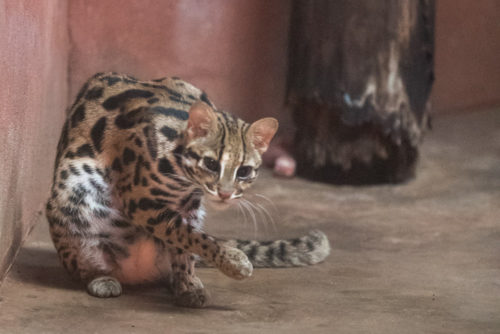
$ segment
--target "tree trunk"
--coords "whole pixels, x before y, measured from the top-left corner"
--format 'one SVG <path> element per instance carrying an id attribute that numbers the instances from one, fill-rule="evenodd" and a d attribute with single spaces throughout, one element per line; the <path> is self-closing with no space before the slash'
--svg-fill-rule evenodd
<path id="1" fill-rule="evenodd" d="M 434 0 L 393 0 L 381 1 L 317 0 L 313 1 L 295 0 L 292 15 L 287 100 L 292 108 L 297 129 L 295 143 L 298 174 L 313 179 L 336 183 L 360 184 L 401 182 L 414 176 L 422 133 L 428 123 L 428 100 L 433 80 L 434 20 Z"/>

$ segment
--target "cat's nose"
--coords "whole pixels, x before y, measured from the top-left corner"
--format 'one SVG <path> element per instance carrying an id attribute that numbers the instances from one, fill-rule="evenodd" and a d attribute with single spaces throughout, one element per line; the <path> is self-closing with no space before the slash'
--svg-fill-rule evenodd
<path id="1" fill-rule="evenodd" d="M 218 190 L 218 194 L 221 199 L 224 200 L 228 199 L 232 196 L 232 192 L 220 190 Z"/>

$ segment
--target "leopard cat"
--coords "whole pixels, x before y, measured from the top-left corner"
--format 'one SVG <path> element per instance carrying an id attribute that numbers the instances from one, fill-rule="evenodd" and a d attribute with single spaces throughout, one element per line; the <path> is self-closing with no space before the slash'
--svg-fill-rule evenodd
<path id="1" fill-rule="evenodd" d="M 278 128 L 278 122 L 273 118 L 265 118 L 249 124 L 230 114 L 217 109 L 204 92 L 190 84 L 175 77 L 141 81 L 130 76 L 116 73 L 98 73 L 85 83 L 68 113 L 58 145 L 51 194 L 46 207 L 51 236 L 62 265 L 74 277 L 84 282 L 90 295 L 98 297 L 114 297 L 122 294 L 122 284 L 162 281 L 171 289 L 176 305 L 190 307 L 202 307 L 208 304 L 209 296 L 195 272 L 195 263 L 198 258 L 214 266 L 231 278 L 242 279 L 252 275 L 253 266 L 266 267 L 304 266 L 322 261 L 329 253 L 329 242 L 321 231 L 313 231 L 300 238 L 267 242 L 218 239 L 203 232 L 204 205 L 208 202 L 221 206 L 237 201 L 255 180 L 265 151 Z"/>

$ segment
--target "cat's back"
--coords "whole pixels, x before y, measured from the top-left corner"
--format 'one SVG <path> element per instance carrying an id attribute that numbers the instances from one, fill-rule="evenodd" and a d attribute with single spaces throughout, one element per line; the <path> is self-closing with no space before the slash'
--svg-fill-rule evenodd
<path id="1" fill-rule="evenodd" d="M 59 143 L 56 164 L 64 156 L 69 155 L 69 157 L 83 155 L 95 156 L 108 151 L 106 148 L 122 141 L 132 132 L 144 129 L 145 123 L 152 123 L 152 127 L 167 125 L 175 131 L 181 131 L 185 126 L 190 106 L 195 102 L 200 100 L 212 105 L 203 91 L 177 77 L 168 77 L 146 81 L 137 79 L 129 75 L 112 72 L 95 74 L 83 85 L 69 110 Z"/>
<path id="2" fill-rule="evenodd" d="M 187 82 L 175 77 L 166 77 L 158 79 L 148 80 L 140 80 L 128 75 L 111 72 L 105 73 L 98 73 L 91 77 L 81 88 L 69 112 L 72 127 L 76 127 L 80 123 L 86 120 L 91 120 L 100 116 L 112 115 L 118 112 L 129 112 L 139 107 L 162 107 L 188 111 L 191 104 L 197 100 L 201 100 L 211 105 L 211 103 L 204 92 Z"/>

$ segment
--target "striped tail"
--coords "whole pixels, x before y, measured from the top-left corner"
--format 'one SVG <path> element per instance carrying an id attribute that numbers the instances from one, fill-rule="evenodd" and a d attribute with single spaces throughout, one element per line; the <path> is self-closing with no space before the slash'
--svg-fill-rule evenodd
<path id="1" fill-rule="evenodd" d="M 237 248 L 243 251 L 248 257 L 254 267 L 297 267 L 311 265 L 321 262 L 330 254 L 330 246 L 327 236 L 322 232 L 318 230 L 311 230 L 308 234 L 298 238 L 284 240 L 266 241 L 229 240 L 223 243 L 226 245 Z"/>

